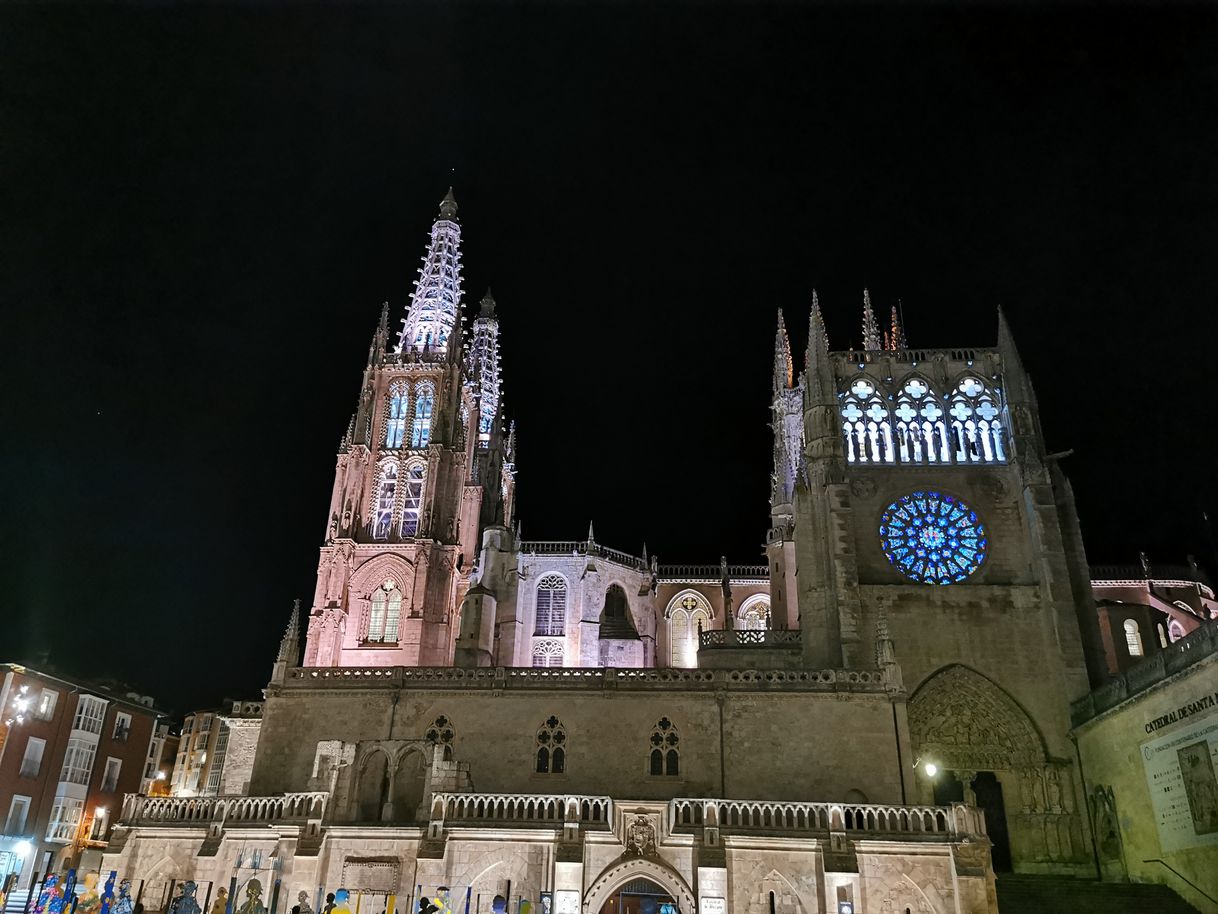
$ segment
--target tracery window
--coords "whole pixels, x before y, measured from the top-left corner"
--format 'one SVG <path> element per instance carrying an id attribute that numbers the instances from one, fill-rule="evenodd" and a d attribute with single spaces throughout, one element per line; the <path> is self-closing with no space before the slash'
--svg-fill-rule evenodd
<path id="1" fill-rule="evenodd" d="M 1143 648 L 1141 634 L 1137 622 L 1132 619 L 1128 619 L 1123 622 L 1123 627 L 1125 634 L 1128 654 L 1133 657 L 1138 657 L 1143 655 Z"/>
<path id="2" fill-rule="evenodd" d="M 669 632 L 671 667 L 695 668 L 697 664 L 697 655 L 700 631 L 709 630 L 711 617 L 708 605 L 702 598 L 691 593 L 679 598 L 675 606 L 670 605 L 669 614 Z"/>
<path id="3" fill-rule="evenodd" d="M 536 587 L 535 620 L 535 636 L 561 636 L 565 634 L 565 621 L 567 602 L 567 583 L 561 576 L 555 574 L 543 577 Z"/>
<path id="4" fill-rule="evenodd" d="M 366 641 L 376 643 L 396 643 L 398 639 L 398 631 L 401 613 L 402 594 L 393 580 L 387 578 L 374 592 L 371 598 Z"/>
<path id="5" fill-rule="evenodd" d="M 413 463 L 407 468 L 405 481 L 401 527 L 401 536 L 406 537 L 412 537 L 418 534 L 419 521 L 426 470 L 425 464 L 419 463 Z"/>
<path id="6" fill-rule="evenodd" d="M 984 561 L 988 548 L 988 536 L 978 517 L 967 504 L 952 496 L 932 491 L 920 491 L 904 496 L 888 506 L 881 518 L 879 530 L 881 546 L 889 562 L 908 578 L 922 583 L 946 585 L 963 581 L 976 572 Z"/>
<path id="7" fill-rule="evenodd" d="M 562 667 L 564 659 L 564 645 L 561 640 L 553 639 L 544 639 L 533 642 L 532 664 L 533 668 L 556 667 Z"/>
<path id="8" fill-rule="evenodd" d="M 406 383 L 402 381 L 397 381 L 392 384 L 387 398 L 388 414 L 386 422 L 385 441 L 385 447 L 395 449 L 403 447 L 407 421 L 408 391 Z"/>
<path id="9" fill-rule="evenodd" d="M 740 628 L 744 630 L 763 631 L 770 628 L 770 602 L 763 598 L 755 598 L 745 602 L 742 606 L 739 614 Z"/>
<path id="10" fill-rule="evenodd" d="M 565 772 L 566 744 L 565 728 L 555 716 L 550 716 L 539 729 L 537 735 L 536 772 L 540 774 L 561 774 Z"/>
<path id="11" fill-rule="evenodd" d="M 663 717 L 655 725 L 649 738 L 649 773 L 654 776 L 679 776 L 679 736 L 676 726 L 667 717 Z"/>
<path id="12" fill-rule="evenodd" d="M 382 464 L 378 486 L 374 511 L 374 538 L 381 539 L 387 538 L 392 526 L 395 501 L 398 470 L 395 462 L 390 461 Z"/>
<path id="13" fill-rule="evenodd" d="M 1174 618 L 1169 621 L 1167 630 L 1169 643 L 1174 643 L 1185 636 L 1185 632 L 1183 624 Z"/>
<path id="14" fill-rule="evenodd" d="M 429 382 L 422 382 L 416 388 L 416 398 L 414 420 L 412 429 L 411 448 L 422 448 L 428 445 L 430 438 L 430 426 L 434 403 L 435 394 L 433 385 Z"/>
<path id="15" fill-rule="evenodd" d="M 424 737 L 430 743 L 443 747 L 443 756 L 445 760 L 451 760 L 453 756 L 453 742 L 455 738 L 455 733 L 451 720 L 443 714 L 434 719 L 425 732 Z"/>
<path id="16" fill-rule="evenodd" d="M 1005 433 L 998 396 L 977 377 L 969 375 L 961 379 L 946 400 L 937 395 L 928 382 L 918 376 L 910 376 L 889 395 L 884 392 L 877 381 L 863 376 L 856 378 L 848 390 L 839 394 L 845 455 L 849 462 L 863 464 L 920 463 L 1002 463 L 1007 461 Z"/>

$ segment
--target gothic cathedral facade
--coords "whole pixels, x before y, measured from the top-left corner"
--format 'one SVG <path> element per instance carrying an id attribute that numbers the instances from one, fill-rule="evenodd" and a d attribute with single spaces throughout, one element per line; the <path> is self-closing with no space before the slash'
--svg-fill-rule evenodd
<path id="1" fill-rule="evenodd" d="M 1092 857 L 1081 781 L 1069 738 L 1069 704 L 1103 676 L 1095 607 L 1070 487 L 1041 437 L 1035 394 L 1001 312 L 996 346 L 961 350 L 911 350 L 896 319 L 883 331 L 865 294 L 862 349 L 833 350 L 814 297 L 803 369 L 797 373 L 781 312 L 773 356 L 774 463 L 765 565 L 666 565 L 595 541 L 522 541 L 515 516 L 516 430 L 503 416 L 496 307 L 488 292 L 467 329 L 461 284 L 461 231 L 452 192 L 443 200 L 400 332 L 393 334 L 384 310 L 370 348 L 357 406 L 340 446 L 313 604 L 304 621 L 294 615 L 272 674 L 248 797 L 129 799 L 107 859 L 130 878 L 227 880 L 254 847 L 282 863 L 276 878 L 314 903 L 338 888 L 410 905 L 492 910 L 496 896 L 569 914 L 611 914 L 632 892 L 667 914 L 782 914 L 994 912 L 994 869 L 1084 874 Z"/>

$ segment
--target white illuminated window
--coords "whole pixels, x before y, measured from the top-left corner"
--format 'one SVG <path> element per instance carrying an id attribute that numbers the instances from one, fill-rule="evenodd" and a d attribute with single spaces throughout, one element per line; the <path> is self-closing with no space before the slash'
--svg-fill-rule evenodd
<path id="1" fill-rule="evenodd" d="M 377 643 L 397 643 L 402 597 L 394 581 L 386 580 L 373 593 L 370 605 L 367 641 Z"/>
<path id="2" fill-rule="evenodd" d="M 72 728 L 95 734 L 100 734 L 107 704 L 105 700 L 90 695 L 80 695 Z"/>
<path id="3" fill-rule="evenodd" d="M 429 381 L 418 384 L 416 391 L 416 401 L 411 443 L 411 448 L 422 448 L 428 445 L 430 438 L 430 426 L 434 402 L 434 388 Z"/>
<path id="4" fill-rule="evenodd" d="M 549 575 L 542 578 L 536 588 L 535 636 L 562 636 L 565 632 L 565 622 L 567 602 L 567 584 L 560 575 Z"/>
<path id="5" fill-rule="evenodd" d="M 131 715 L 124 712 L 117 712 L 112 736 L 115 741 L 120 742 L 125 742 L 129 736 L 132 719 Z"/>
<path id="6" fill-rule="evenodd" d="M 20 777 L 36 777 L 40 771 L 46 743 L 44 739 L 29 737 L 26 746 L 19 772 Z"/>
<path id="7" fill-rule="evenodd" d="M 763 598 L 754 598 L 746 601 L 742 606 L 739 615 L 740 629 L 748 631 L 764 631 L 770 627 L 770 606 L 769 601 Z"/>
<path id="8" fill-rule="evenodd" d="M 83 801 L 66 797 L 56 797 L 48 825 L 47 834 L 47 840 L 67 843 L 73 841 L 80 825 L 83 811 Z"/>
<path id="9" fill-rule="evenodd" d="M 561 640 L 551 639 L 542 639 L 534 642 L 532 657 L 532 666 L 536 668 L 549 667 L 562 667 L 564 660 L 564 645 Z"/>
<path id="10" fill-rule="evenodd" d="M 396 381 L 391 386 L 387 401 L 387 413 L 385 439 L 385 448 L 397 449 L 403 447 L 408 416 L 407 411 L 408 402 L 407 385 L 402 381 Z"/>
<path id="11" fill-rule="evenodd" d="M 1123 625 L 1128 652 L 1130 656 L 1143 656 L 1143 649 L 1141 636 L 1137 622 L 1132 619 L 1126 619 Z"/>
<path id="12" fill-rule="evenodd" d="M 675 598 L 668 611 L 669 624 L 670 662 L 672 667 L 696 668 L 700 633 L 709 629 L 711 616 L 708 605 L 703 598 L 693 593 L 688 593 Z"/>
<path id="13" fill-rule="evenodd" d="M 426 470 L 425 464 L 415 463 L 407 467 L 404 491 L 401 531 L 403 537 L 417 536 Z"/>
<path id="14" fill-rule="evenodd" d="M 984 383 L 975 377 L 966 377 L 959 382 L 952 397 L 949 411 L 951 418 L 951 437 L 953 458 L 956 463 L 983 463 L 1006 462 L 1002 423 L 996 397 L 988 391 Z"/>
<path id="15" fill-rule="evenodd" d="M 43 720 L 51 720 L 53 716 L 57 704 L 58 692 L 48 689 L 42 689 L 36 711 L 36 716 Z"/>
<path id="16" fill-rule="evenodd" d="M 68 742 L 60 777 L 60 781 L 82 785 L 87 785 L 90 779 L 96 752 L 96 744 L 80 739 L 72 738 Z"/>
<path id="17" fill-rule="evenodd" d="M 1173 618 L 1169 621 L 1167 630 L 1169 642 L 1173 643 L 1185 636 L 1185 631 L 1183 625 L 1178 620 Z"/>
<path id="18" fill-rule="evenodd" d="M 387 538 L 392 527 L 396 492 L 398 470 L 396 462 L 388 461 L 381 465 L 374 512 L 374 538 L 383 539 Z"/>

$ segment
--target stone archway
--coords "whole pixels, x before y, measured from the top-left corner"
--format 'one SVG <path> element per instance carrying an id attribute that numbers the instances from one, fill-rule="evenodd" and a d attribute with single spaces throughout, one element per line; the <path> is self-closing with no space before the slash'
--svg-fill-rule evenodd
<path id="1" fill-rule="evenodd" d="M 651 880 L 663 888 L 677 901 L 681 914 L 696 914 L 697 908 L 694 894 L 681 876 L 665 862 L 655 857 L 633 857 L 613 863 L 603 871 L 592 884 L 585 897 L 583 908 L 584 914 L 597 914 L 612 895 L 633 879 L 642 877 Z"/>

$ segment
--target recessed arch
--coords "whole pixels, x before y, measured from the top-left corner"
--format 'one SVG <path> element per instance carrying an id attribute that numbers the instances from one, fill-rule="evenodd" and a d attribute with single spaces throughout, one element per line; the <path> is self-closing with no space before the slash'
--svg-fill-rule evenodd
<path id="1" fill-rule="evenodd" d="M 583 910 L 585 914 L 598 914 L 608 899 L 630 881 L 640 877 L 647 878 L 660 886 L 678 901 L 679 910 L 683 912 L 693 912 L 697 910 L 694 895 L 680 874 L 659 859 L 636 857 L 610 864 L 595 880 L 585 897 Z"/>
<path id="2" fill-rule="evenodd" d="M 737 614 L 737 627 L 743 630 L 763 630 L 771 627 L 771 600 L 769 594 L 759 593 L 747 598 L 742 602 Z"/>
<path id="3" fill-rule="evenodd" d="M 670 666 L 688 668 L 696 668 L 700 632 L 709 629 L 713 614 L 712 606 L 705 596 L 692 588 L 686 588 L 673 597 L 666 608 L 664 614 L 668 627 Z"/>

